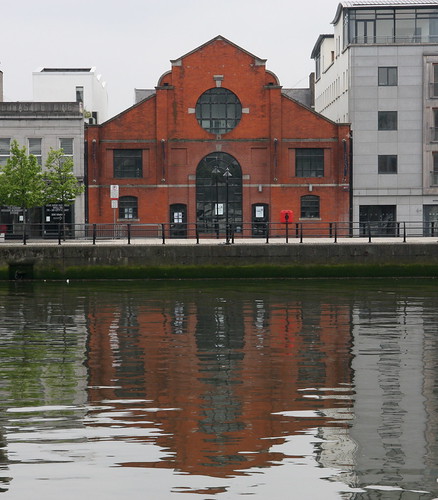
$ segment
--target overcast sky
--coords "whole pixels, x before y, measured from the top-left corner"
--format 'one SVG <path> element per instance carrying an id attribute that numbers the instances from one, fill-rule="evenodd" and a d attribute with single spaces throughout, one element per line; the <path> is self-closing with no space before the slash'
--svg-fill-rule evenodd
<path id="1" fill-rule="evenodd" d="M 4 74 L 4 101 L 32 100 L 32 72 L 39 67 L 95 67 L 107 84 L 110 117 L 133 105 L 134 88 L 153 88 L 162 74 L 170 69 L 170 60 L 176 59 L 218 35 L 222 35 L 241 47 L 267 61 L 267 68 L 276 74 L 284 87 L 307 87 L 309 74 L 314 68 L 310 55 L 319 34 L 333 32 L 332 22 L 339 2 L 335 0 L 217 0 L 208 2 L 203 0 L 1 0 L 0 67 Z"/>

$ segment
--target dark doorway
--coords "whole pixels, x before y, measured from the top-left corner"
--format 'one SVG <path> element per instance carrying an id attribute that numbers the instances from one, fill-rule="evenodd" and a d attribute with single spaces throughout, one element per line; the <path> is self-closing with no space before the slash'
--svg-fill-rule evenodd
<path id="1" fill-rule="evenodd" d="M 170 238 L 187 238 L 187 206 L 184 204 L 172 204 L 170 207 Z"/>
<path id="2" fill-rule="evenodd" d="M 264 237 L 267 235 L 269 218 L 269 204 L 258 203 L 260 204 L 252 204 L 252 237 Z"/>

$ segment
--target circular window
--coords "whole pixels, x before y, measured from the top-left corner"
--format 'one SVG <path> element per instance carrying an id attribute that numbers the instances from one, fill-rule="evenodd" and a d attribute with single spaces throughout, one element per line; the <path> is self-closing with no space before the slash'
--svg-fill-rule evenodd
<path id="1" fill-rule="evenodd" d="M 196 117 L 202 128 L 213 134 L 224 134 L 234 129 L 240 121 L 242 113 L 242 106 L 237 96 L 232 92 L 226 89 L 220 87 L 210 89 L 203 93 L 199 98 L 196 105 Z"/>

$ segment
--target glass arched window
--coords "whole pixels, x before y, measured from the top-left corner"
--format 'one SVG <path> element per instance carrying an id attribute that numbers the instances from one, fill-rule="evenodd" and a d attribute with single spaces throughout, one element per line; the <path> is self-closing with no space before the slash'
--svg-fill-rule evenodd
<path id="1" fill-rule="evenodd" d="M 138 201 L 137 197 L 131 196 L 123 196 L 119 198 L 119 219 L 127 219 L 125 220 L 134 219 L 138 219 Z"/>
<path id="2" fill-rule="evenodd" d="M 301 218 L 320 218 L 320 197 L 312 195 L 301 196 Z"/>
<path id="3" fill-rule="evenodd" d="M 218 234 L 225 232 L 226 224 L 232 224 L 236 232 L 242 229 L 242 171 L 239 163 L 233 156 L 222 152 L 214 152 L 204 157 L 198 165 L 196 173 L 196 199 L 197 219 L 199 230 Z"/>
<path id="4" fill-rule="evenodd" d="M 201 127 L 211 133 L 220 135 L 229 132 L 235 128 L 240 121 L 242 113 L 242 106 L 237 96 L 229 90 L 221 87 L 210 89 L 203 93 L 199 98 L 196 105 L 196 117 Z"/>

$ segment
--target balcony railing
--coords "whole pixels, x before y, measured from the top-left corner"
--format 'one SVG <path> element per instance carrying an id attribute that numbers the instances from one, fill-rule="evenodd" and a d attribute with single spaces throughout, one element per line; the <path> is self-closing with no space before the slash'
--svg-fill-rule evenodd
<path id="1" fill-rule="evenodd" d="M 355 223 L 341 222 L 257 222 L 230 224 L 217 230 L 207 231 L 203 224 L 167 224 L 77 224 L 53 225 L 48 232 L 47 225 L 22 223 L 0 226 L 0 244 L 16 243 L 49 244 L 90 244 L 95 245 L 101 242 L 124 245 L 128 244 L 163 244 L 175 242 L 199 243 L 225 243 L 230 244 L 241 242 L 289 243 L 330 240 L 335 243 L 344 239 L 364 238 L 370 242 L 376 238 L 397 238 L 405 241 L 409 238 L 417 237 L 438 237 L 438 222 L 415 222 L 371 221 Z"/>
<path id="2" fill-rule="evenodd" d="M 386 36 L 361 35 L 352 38 L 350 44 L 381 44 L 385 45 L 390 44 L 434 44 L 438 43 L 438 36 L 434 35 L 425 36 L 419 35 L 410 35 L 404 36 L 390 35 Z"/>

